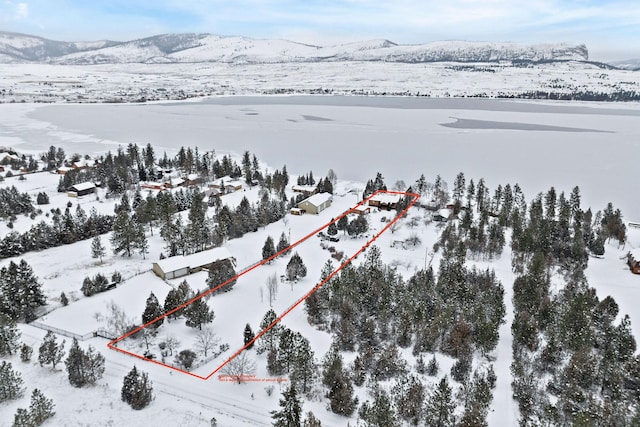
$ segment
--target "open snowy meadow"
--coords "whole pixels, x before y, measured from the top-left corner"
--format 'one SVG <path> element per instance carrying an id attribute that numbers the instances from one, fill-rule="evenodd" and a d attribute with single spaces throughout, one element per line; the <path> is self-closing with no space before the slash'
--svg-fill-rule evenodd
<path id="1" fill-rule="evenodd" d="M 151 143 L 160 157 L 164 151 L 172 157 L 182 145 L 222 154 L 250 151 L 271 168 L 286 167 L 293 176 L 313 171 L 318 178 L 333 168 L 340 180 L 332 206 L 318 215 L 291 216 L 226 244 L 236 258 L 239 270 L 261 259 L 261 250 L 266 237 L 289 233 L 292 243 L 358 203 L 365 183 L 380 171 L 389 187 L 401 179 L 409 187 L 423 174 L 431 181 L 439 174 L 451 186 L 458 171 L 475 180 L 484 178 L 489 187 L 518 183 L 529 201 L 552 186 L 568 194 L 579 185 L 584 209 L 603 210 L 609 201 L 621 209 L 625 220 L 640 222 L 640 199 L 637 194 L 640 147 L 640 105 L 631 103 L 592 103 L 366 97 L 254 96 L 208 98 L 198 101 L 137 104 L 87 104 L 67 105 L 0 104 L 0 144 L 23 153 L 43 154 L 51 145 L 64 148 L 67 153 L 102 154 L 135 143 L 141 146 Z M 213 416 L 220 426 L 269 425 L 284 386 L 274 382 L 275 392 L 268 396 L 263 382 L 236 384 L 216 380 L 204 381 L 106 349 L 107 340 L 96 336 L 80 344 L 94 346 L 107 357 L 105 376 L 95 388 L 77 389 L 70 386 L 63 367 L 54 372 L 33 362 L 26 366 L 16 355 L 11 359 L 30 389 L 36 386 L 55 402 L 57 415 L 45 425 L 209 425 Z M 83 336 L 101 327 L 95 313 L 106 313 L 106 305 L 113 300 L 131 316 L 139 319 L 150 291 L 162 302 L 170 289 L 183 279 L 166 282 L 151 273 L 151 263 L 158 259 L 164 243 L 158 235 L 149 236 L 149 254 L 125 258 L 108 253 L 102 264 L 91 258 L 90 240 L 15 257 L 14 261 L 24 258 L 33 268 L 53 310 L 37 321 Z M 214 332 L 234 350 L 242 346 L 241 332 L 248 321 L 255 329 L 269 306 L 262 285 L 270 274 L 284 275 L 286 260 L 280 259 L 240 279 L 233 291 L 210 298 L 215 313 Z M 488 418 L 489 426 L 517 426 L 518 406 L 512 397 L 511 382 L 513 304 L 510 234 L 501 257 L 492 261 L 468 261 L 472 265 L 494 269 L 505 290 L 506 322 L 500 328 L 500 341 L 492 356 L 497 382 Z M 620 307 L 619 317 L 629 313 L 635 339 L 640 343 L 640 277 L 631 274 L 623 258 L 629 249 L 640 248 L 640 230 L 630 228 L 625 248 L 609 242 L 603 258 L 591 258 L 585 274 L 601 299 L 611 294 Z M 385 233 L 376 244 L 382 248 L 383 262 L 397 264 L 399 272 L 407 277 L 430 262 L 436 267 L 442 254 L 431 251 L 441 232 L 424 209 L 413 207 L 397 231 Z M 297 248 L 310 273 L 296 285 L 281 284 L 274 308 L 279 314 L 319 281 L 321 268 L 330 256 L 314 237 Z M 135 411 L 120 400 L 121 380 L 134 364 L 148 373 L 156 391 L 154 402 L 144 411 Z M 51 195 L 51 206 L 63 209 L 69 199 L 64 193 L 56 194 L 58 176 L 39 172 L 22 181 L 7 179 L 0 186 L 16 185 L 18 189 L 34 195 L 43 190 Z M 332 337 L 308 324 L 302 305 L 283 320 L 285 325 L 308 338 L 318 360 L 328 351 Z M 83 277 L 120 271 L 126 282 L 111 291 L 85 298 L 80 291 Z M 355 425 L 357 414 L 348 420 L 326 410 L 326 401 L 305 401 L 304 412 L 310 410 L 328 426 Z M 72 202 L 108 214 L 116 203 L 99 193 L 100 201 L 90 196 Z M 17 408 L 28 406 L 28 397 L 0 405 L 0 425 L 9 425 Z M 46 331 L 21 324 L 22 340 L 36 349 Z M 223 202 L 235 207 L 244 194 L 252 201 L 258 200 L 257 188 L 224 196 Z M 344 238 L 335 247 L 351 255 L 367 240 Z M 395 241 L 409 237 L 410 232 L 419 234 L 422 243 L 408 250 L 392 246 Z M 205 273 L 185 277 L 193 289 L 205 288 Z M 381 217 L 390 213 L 378 212 L 370 214 L 371 235 L 382 227 Z M 441 369 L 447 373 L 456 359 L 438 354 Z M 195 338 L 195 331 L 174 328 L 186 344 Z M 206 375 L 222 362 L 224 355 L 195 372 Z M 267 377 L 264 354 L 258 360 L 257 377 Z M 58 297 L 63 290 L 72 303 L 62 308 Z M 18 218 L 16 230 L 28 229 L 28 218 Z M 401 354 L 413 365 L 416 359 L 408 349 Z M 419 220 L 416 228 L 407 226 L 413 216 Z M 10 232 L 2 222 L 0 235 Z M 361 401 L 367 400 L 364 390 L 359 390 Z"/>

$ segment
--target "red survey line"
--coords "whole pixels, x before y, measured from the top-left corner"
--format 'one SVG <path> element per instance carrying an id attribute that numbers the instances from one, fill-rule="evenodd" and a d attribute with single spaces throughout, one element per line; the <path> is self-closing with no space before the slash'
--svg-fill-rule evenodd
<path id="1" fill-rule="evenodd" d="M 272 256 L 258 263 L 241 273 L 209 290 L 193 298 L 180 306 L 137 328 L 111 341 L 106 345 L 110 349 L 115 350 L 148 362 L 156 364 L 191 376 L 203 380 L 208 380 L 247 348 L 254 344 L 256 340 L 265 334 L 311 295 L 330 280 L 363 252 L 406 213 L 419 199 L 419 195 L 412 193 L 395 191 L 379 190 L 346 211 L 332 221 L 313 231 L 296 242 Z M 158 321 L 184 308 L 195 301 L 218 290 L 222 287 L 276 258 L 309 239 L 350 213 L 354 213 L 358 207 L 363 205 L 378 194 L 392 194 L 412 197 L 413 199 L 406 208 L 369 240 L 354 254 L 307 293 L 299 299 L 269 325 L 207 376 L 203 376 L 151 359 L 116 346 L 117 343 L 125 339 Z"/>

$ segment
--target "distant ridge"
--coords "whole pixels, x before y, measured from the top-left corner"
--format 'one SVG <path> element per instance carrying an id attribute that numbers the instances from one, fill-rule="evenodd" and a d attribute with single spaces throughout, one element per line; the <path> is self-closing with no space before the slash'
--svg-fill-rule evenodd
<path id="1" fill-rule="evenodd" d="M 506 42 L 501 43 L 454 41 L 444 41 L 418 45 L 400 45 L 384 39 L 366 41 L 330 46 L 318 46 L 277 39 L 254 39 L 244 37 L 189 33 L 160 35 L 123 42 L 105 40 L 89 42 L 61 42 L 30 35 L 0 31 L 0 63 L 44 63 L 84 65 L 134 63 L 200 63 L 213 62 L 237 64 L 257 64 L 303 62 L 369 61 L 412 63 L 446 62 L 549 61 L 588 61 L 588 50 L 584 44 L 546 44 L 528 45 Z"/>

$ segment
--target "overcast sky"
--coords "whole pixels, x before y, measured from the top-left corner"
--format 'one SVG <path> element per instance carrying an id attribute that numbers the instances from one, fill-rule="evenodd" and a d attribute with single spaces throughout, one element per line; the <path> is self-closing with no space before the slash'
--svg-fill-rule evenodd
<path id="1" fill-rule="evenodd" d="M 51 39 L 72 41 L 105 39 L 127 40 L 170 32 L 204 32 L 222 35 L 239 35 L 257 38 L 284 38 L 296 41 L 322 45 L 376 38 L 385 38 L 400 44 L 417 44 L 440 40 L 509 41 L 528 43 L 551 42 L 586 43 L 592 60 L 640 58 L 640 0 L 251 0 L 0 0 L 0 29 L 37 35 Z"/>

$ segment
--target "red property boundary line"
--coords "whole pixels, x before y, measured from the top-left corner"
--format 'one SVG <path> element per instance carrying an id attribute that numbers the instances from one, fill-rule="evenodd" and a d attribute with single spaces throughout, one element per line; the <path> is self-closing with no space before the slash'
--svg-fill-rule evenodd
<path id="1" fill-rule="evenodd" d="M 152 363 L 186 374 L 201 380 L 208 380 L 222 369 L 231 361 L 277 324 L 287 315 L 296 308 L 311 295 L 341 271 L 344 267 L 350 263 L 402 217 L 419 199 L 419 195 L 412 193 L 395 191 L 379 190 L 325 225 L 313 231 L 293 244 L 272 256 L 256 264 L 243 272 L 211 289 L 195 297 L 178 307 L 147 323 L 140 326 L 124 335 L 113 340 L 106 344 L 108 348 L 134 357 Z M 345 261 L 322 281 L 299 299 L 249 342 L 237 351 L 208 375 L 203 376 L 157 361 L 118 347 L 117 343 L 125 339 L 160 320 L 184 308 L 195 301 L 218 290 L 222 287 L 274 259 L 309 239 L 350 213 L 355 213 L 357 208 L 365 204 L 378 194 L 392 194 L 413 198 L 406 208 L 369 240 L 354 254 Z"/>

